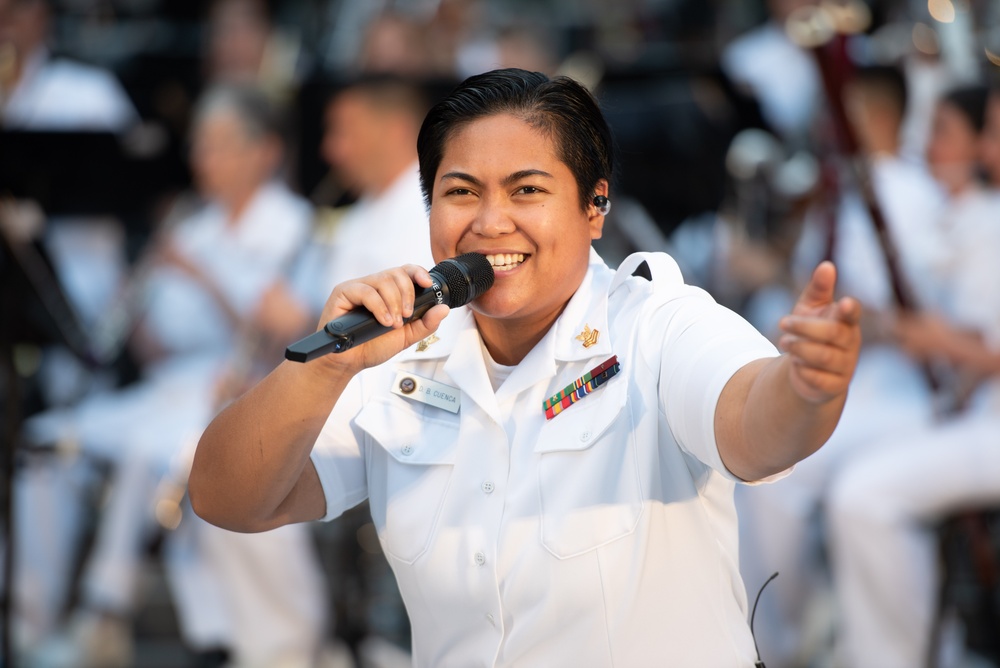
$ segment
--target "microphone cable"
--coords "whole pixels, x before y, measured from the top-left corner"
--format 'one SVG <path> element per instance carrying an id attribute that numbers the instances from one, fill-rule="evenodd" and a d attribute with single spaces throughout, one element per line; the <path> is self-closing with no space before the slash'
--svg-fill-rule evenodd
<path id="1" fill-rule="evenodd" d="M 754 631 L 754 621 L 757 608 L 761 595 L 768 584 L 776 578 L 779 574 L 778 572 L 774 572 L 763 584 L 758 591 L 751 613 L 750 624 L 750 628 L 754 643 L 757 658 L 755 664 L 754 663 L 755 668 L 767 668 L 761 658 L 759 648 L 757 644 L 757 640 Z"/>

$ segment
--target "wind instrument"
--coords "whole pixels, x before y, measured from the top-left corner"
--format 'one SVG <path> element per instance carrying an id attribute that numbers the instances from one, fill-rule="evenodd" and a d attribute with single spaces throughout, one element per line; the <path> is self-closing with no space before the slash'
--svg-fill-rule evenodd
<path id="1" fill-rule="evenodd" d="M 919 307 L 917 299 L 903 276 L 899 251 L 889 229 L 884 213 L 874 189 L 870 166 L 865 156 L 861 154 L 859 142 L 846 110 L 844 90 L 851 77 L 854 66 L 848 52 L 848 37 L 866 30 L 872 19 L 868 7 L 858 0 L 825 0 L 816 4 L 800 8 L 790 15 L 785 26 L 790 39 L 813 54 L 820 74 L 839 148 L 849 167 L 873 226 L 885 262 L 894 303 L 902 311 L 916 311 Z M 942 381 L 937 369 L 924 363 L 922 369 L 928 385 L 935 395 L 942 389 Z"/>

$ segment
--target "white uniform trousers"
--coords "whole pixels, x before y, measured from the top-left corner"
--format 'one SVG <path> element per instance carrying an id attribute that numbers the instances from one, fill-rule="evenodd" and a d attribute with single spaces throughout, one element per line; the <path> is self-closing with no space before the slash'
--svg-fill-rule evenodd
<path id="1" fill-rule="evenodd" d="M 908 668 L 925 665 L 936 606 L 939 580 L 936 521 L 954 510 L 1000 504 L 1000 415 L 961 417 L 914 438 L 894 438 L 880 445 L 877 451 L 845 468 L 831 490 L 829 517 L 837 602 L 842 612 L 839 651 L 845 665 Z"/>
<path id="2" fill-rule="evenodd" d="M 755 617 L 754 630 L 761 656 L 769 668 L 781 668 L 798 665 L 807 657 L 802 657 L 806 619 L 815 596 L 827 586 L 828 578 L 823 558 L 824 512 L 831 483 L 849 461 L 867 456 L 878 443 L 889 435 L 925 429 L 932 419 L 931 394 L 920 372 L 897 351 L 883 347 L 873 347 L 863 351 L 841 420 L 828 442 L 817 452 L 796 465 L 794 474 L 768 485 L 736 486 L 736 500 L 740 525 L 740 569 L 751 602 L 768 576 L 777 571 L 780 575 L 763 592 Z"/>
<path id="3" fill-rule="evenodd" d="M 193 517 L 198 523 L 198 543 L 223 591 L 233 628 L 232 648 L 235 668 L 309 668 L 315 664 L 330 625 L 327 614 L 329 595 L 309 524 L 293 524 L 259 534 L 243 534 L 226 531 Z"/>

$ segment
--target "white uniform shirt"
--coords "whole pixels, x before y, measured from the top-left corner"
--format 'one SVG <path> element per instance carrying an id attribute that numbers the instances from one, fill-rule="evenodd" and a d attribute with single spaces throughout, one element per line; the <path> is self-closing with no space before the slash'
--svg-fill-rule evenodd
<path id="1" fill-rule="evenodd" d="M 733 373 L 751 360 L 776 354 L 772 345 L 737 315 L 718 305 L 704 291 L 684 284 L 674 262 L 662 253 L 652 258 L 654 283 L 622 274 L 608 297 L 615 275 L 594 252 L 583 283 L 551 329 L 494 393 L 487 373 L 473 316 L 467 308 L 454 309 L 436 334 L 441 339 L 420 352 L 419 345 L 354 378 L 331 413 L 311 455 L 325 492 L 329 520 L 368 497 L 380 540 L 398 580 L 412 625 L 414 662 L 419 666 L 752 666 L 754 647 L 747 623 L 746 594 L 737 569 L 737 527 L 733 499 L 734 477 L 723 467 L 714 436 L 714 415 L 720 392 Z M 541 402 L 613 355 L 618 355 L 621 373 L 547 422 Z M 451 387 L 461 404 L 457 414 L 391 393 L 399 370 Z M 600 332 L 596 345 L 586 349 L 577 338 L 586 325 Z"/>
<path id="2" fill-rule="evenodd" d="M 938 303 L 942 312 L 957 326 L 980 332 L 994 348 L 1000 349 L 1000 266 L 997 259 L 1000 254 L 1000 193 L 976 189 L 960 196 L 951 203 L 943 218 L 943 227 L 946 241 L 933 268 L 941 293 Z M 971 408 L 1000 415 L 1000 378 L 995 378 L 981 385 L 971 402 Z"/>
<path id="3" fill-rule="evenodd" d="M 936 292 L 929 269 L 939 256 L 942 239 L 940 223 L 944 202 L 943 193 L 922 165 L 900 158 L 883 156 L 872 161 L 871 170 L 874 191 L 884 214 L 891 239 L 898 251 L 903 280 L 913 292 L 922 306 L 930 306 Z M 893 300 L 887 267 L 874 226 L 860 197 L 856 192 L 847 192 L 842 199 L 838 213 L 834 258 L 838 271 L 838 291 L 856 298 L 869 307 L 884 309 L 892 308 Z M 823 257 L 826 235 L 819 217 L 808 221 L 796 252 L 796 269 L 800 276 L 807 277 Z"/>
<path id="4" fill-rule="evenodd" d="M 287 272 L 308 234 L 312 213 L 310 205 L 282 184 L 272 181 L 259 189 L 235 225 L 228 224 L 228 213 L 219 206 L 211 204 L 177 226 L 171 237 L 182 254 L 205 273 L 237 313 L 248 317 L 266 288 Z M 161 344 L 173 353 L 186 353 L 208 349 L 230 350 L 234 328 L 211 294 L 197 281 L 180 269 L 167 266 L 156 269 L 150 281 L 149 310 L 146 315 L 147 323 L 160 339 Z"/>
<path id="5" fill-rule="evenodd" d="M 130 99 L 116 78 L 107 71 L 77 62 L 61 59 L 50 59 L 46 48 L 33 52 L 26 61 L 22 76 L 8 97 L 0 100 L 2 124 L 8 128 L 41 131 L 71 130 L 121 132 L 138 121 L 139 117 Z"/>
<path id="6" fill-rule="evenodd" d="M 428 216 L 421 192 L 417 164 L 413 163 L 379 196 L 364 196 L 351 206 L 338 223 L 329 240 L 315 244 L 293 276 L 293 288 L 316 313 L 320 312 L 333 287 L 347 280 L 358 278 L 386 269 L 412 263 L 430 269 L 433 263 L 430 247 Z"/>
<path id="7" fill-rule="evenodd" d="M 960 326 L 976 329 L 985 333 L 997 330 L 1000 323 L 1000 271 L 997 259 L 1000 254 L 1000 195 L 994 192 L 975 189 L 956 197 L 944 212 L 942 229 L 945 242 L 933 268 L 935 281 L 942 293 L 937 302 L 945 314 Z"/>
<path id="8" fill-rule="evenodd" d="M 216 377 L 237 346 L 235 327 L 203 284 L 175 266 L 155 267 L 149 277 L 145 322 L 169 354 L 144 371 L 144 379 L 124 389 L 93 393 L 69 412 L 51 411 L 37 415 L 25 428 L 37 442 L 49 442 L 71 435 L 86 452 L 114 460 L 124 452 L 140 450 L 169 457 L 190 434 L 200 432 L 212 416 Z M 172 238 L 186 258 L 207 274 L 237 313 L 247 317 L 265 290 L 285 272 L 305 240 L 311 220 L 310 204 L 276 181 L 260 188 L 235 226 L 227 223 L 228 215 L 217 205 L 209 205 L 171 230 Z"/>

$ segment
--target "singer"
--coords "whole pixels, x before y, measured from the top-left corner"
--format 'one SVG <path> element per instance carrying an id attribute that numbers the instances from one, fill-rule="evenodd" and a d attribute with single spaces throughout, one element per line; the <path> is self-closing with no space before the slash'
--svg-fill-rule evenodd
<path id="1" fill-rule="evenodd" d="M 821 263 L 792 312 L 782 319 L 781 355 L 763 336 L 704 292 L 684 284 L 674 260 L 664 254 L 636 253 L 613 272 L 593 250 L 611 201 L 612 138 L 595 99 L 575 81 L 516 70 L 501 70 L 471 77 L 428 113 L 418 139 L 421 180 L 430 213 L 431 247 L 436 261 L 467 253 L 486 255 L 495 273 L 495 284 L 465 307 L 434 306 L 409 323 L 415 291 L 432 283 L 426 269 L 411 265 L 343 283 L 332 291 L 319 325 L 362 307 L 392 330 L 345 351 L 302 363 L 287 361 L 215 419 L 200 442 L 190 480 L 191 503 L 202 518 L 231 530 L 256 532 L 292 522 L 334 518 L 367 497 L 383 548 L 395 573 L 412 623 L 414 663 L 419 666 L 753 666 L 755 659 L 745 591 L 738 573 L 734 485 L 782 475 L 824 443 L 839 419 L 860 347 L 859 304 L 851 298 L 835 299 L 835 268 Z"/>

